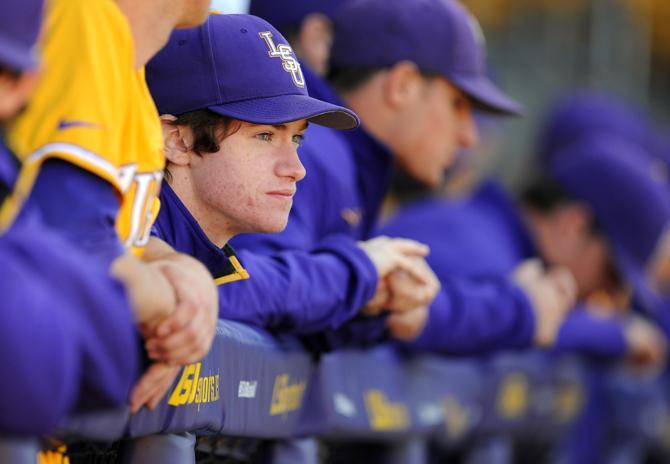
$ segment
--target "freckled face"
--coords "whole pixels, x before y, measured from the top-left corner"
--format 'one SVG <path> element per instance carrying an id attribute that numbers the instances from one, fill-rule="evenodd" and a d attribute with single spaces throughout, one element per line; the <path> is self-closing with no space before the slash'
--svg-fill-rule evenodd
<path id="1" fill-rule="evenodd" d="M 305 119 L 277 126 L 259 125 L 242 122 L 239 130 L 222 141 L 218 152 L 204 154 L 190 162 L 195 201 L 199 210 L 208 215 L 209 222 L 234 233 L 253 232 L 273 233 L 282 231 L 286 226 L 297 182 L 304 178 L 306 172 L 297 155 L 297 149 L 304 135 L 307 124 Z"/>

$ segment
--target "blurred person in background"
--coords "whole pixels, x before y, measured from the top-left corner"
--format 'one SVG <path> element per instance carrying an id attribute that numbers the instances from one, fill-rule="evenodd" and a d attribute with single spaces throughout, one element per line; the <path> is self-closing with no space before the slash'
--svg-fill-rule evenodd
<path id="1" fill-rule="evenodd" d="M 630 312 L 632 292 L 649 296 L 649 281 L 645 282 L 646 270 L 655 262 L 670 216 L 665 184 L 654 175 L 653 132 L 637 114 L 613 102 L 592 97 L 568 100 L 556 107 L 547 119 L 538 150 L 540 173 L 529 182 L 519 200 L 515 199 L 493 180 L 485 179 L 464 199 L 429 198 L 404 205 L 381 231 L 392 236 L 406 236 L 428 243 L 433 251 L 428 259 L 438 276 L 456 274 L 482 278 L 510 273 L 523 260 L 539 256 L 546 264 L 567 266 L 575 277 L 579 304 L 562 325 L 554 345 L 554 351 L 579 353 L 596 362 L 624 360 L 657 372 L 665 363 L 666 343 L 661 332 L 645 318 Z M 591 385 L 587 411 L 575 430 L 570 450 L 572 462 L 595 462 L 608 423 L 604 416 L 601 377 L 596 377 Z M 645 307 L 646 314 L 654 314 L 656 309 Z"/>

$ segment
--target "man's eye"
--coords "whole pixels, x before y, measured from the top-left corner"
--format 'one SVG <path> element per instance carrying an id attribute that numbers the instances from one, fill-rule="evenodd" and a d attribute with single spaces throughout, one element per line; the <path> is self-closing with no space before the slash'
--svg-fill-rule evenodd
<path id="1" fill-rule="evenodd" d="M 266 141 L 271 141 L 272 137 L 272 134 L 270 133 L 260 133 L 262 134 L 257 134 L 256 136 L 259 140 Z"/>
<path id="2" fill-rule="evenodd" d="M 297 134 L 293 136 L 293 143 L 294 143 L 299 146 L 301 145 L 305 138 L 305 136 L 300 134 Z"/>

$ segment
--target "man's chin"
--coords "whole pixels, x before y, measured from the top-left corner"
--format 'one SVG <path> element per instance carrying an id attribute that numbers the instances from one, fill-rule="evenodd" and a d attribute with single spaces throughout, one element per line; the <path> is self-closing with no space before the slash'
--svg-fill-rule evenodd
<path id="1" fill-rule="evenodd" d="M 288 222 L 288 217 L 282 220 L 278 220 L 273 222 L 269 221 L 262 224 L 258 224 L 256 228 L 252 233 L 263 233 L 270 234 L 279 233 L 285 230 Z"/>

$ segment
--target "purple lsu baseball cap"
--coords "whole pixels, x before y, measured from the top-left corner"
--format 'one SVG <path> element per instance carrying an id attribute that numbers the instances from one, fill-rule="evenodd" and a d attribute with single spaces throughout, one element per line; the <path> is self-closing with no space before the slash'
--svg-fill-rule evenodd
<path id="1" fill-rule="evenodd" d="M 404 60 L 414 62 L 422 71 L 441 74 L 468 96 L 483 110 L 495 113 L 519 115 L 522 107 L 507 96 L 492 83 L 486 75 L 483 33 L 477 21 L 464 7 L 454 0 L 353 0 L 341 8 L 334 18 L 335 36 L 330 59 L 330 67 L 387 67 Z"/>
<path id="2" fill-rule="evenodd" d="M 545 158 L 550 157 L 564 146 L 573 144 L 583 137 L 590 137 L 595 133 L 609 133 L 628 140 L 632 143 L 642 147 L 653 156 L 657 156 L 662 149 L 661 137 L 656 131 L 651 122 L 640 110 L 620 97 L 602 92 L 582 90 L 563 95 L 553 104 L 544 121 L 539 141 L 539 153 Z"/>
<path id="3" fill-rule="evenodd" d="M 249 13 L 262 18 L 268 21 L 279 29 L 299 25 L 306 16 L 312 13 L 320 13 L 330 18 L 332 18 L 339 7 L 344 4 L 346 0 L 286 0 L 282 1 L 276 0 L 251 0 L 249 4 Z"/>
<path id="4" fill-rule="evenodd" d="M 42 20 L 43 0 L 4 0 L 2 6 L 2 14 L 0 14 L 0 65 L 16 71 L 22 71 L 34 67 L 37 62 L 33 49 L 38 37 Z"/>
<path id="5" fill-rule="evenodd" d="M 564 147 L 546 165 L 551 175 L 568 194 L 590 207 L 597 223 L 602 229 L 607 238 L 618 269 L 644 305 L 649 309 L 654 309 L 656 300 L 647 278 L 647 268 L 670 222 L 670 199 L 667 194 L 667 188 L 653 173 L 652 159 L 639 147 L 623 139 L 607 134 L 597 134 Z"/>
<path id="6" fill-rule="evenodd" d="M 309 97 L 300 65 L 288 43 L 278 31 L 263 19 L 249 15 L 226 15 L 212 14 L 201 27 L 174 31 L 166 45 L 146 66 L 147 82 L 160 114 L 179 114 L 205 108 L 224 116 L 256 124 L 279 124 L 305 119 L 316 124 L 338 129 L 352 129 L 359 125 L 358 117 L 348 109 Z"/>

